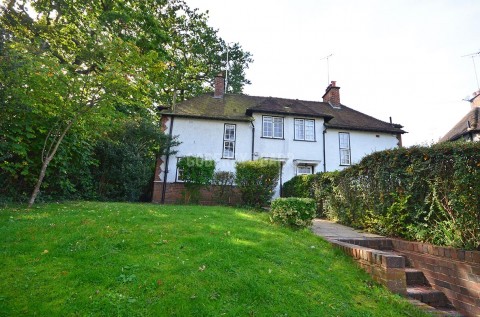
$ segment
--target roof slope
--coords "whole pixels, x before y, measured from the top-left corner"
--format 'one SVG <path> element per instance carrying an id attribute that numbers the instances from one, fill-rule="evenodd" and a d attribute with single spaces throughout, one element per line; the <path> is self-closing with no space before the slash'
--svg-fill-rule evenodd
<path id="1" fill-rule="evenodd" d="M 326 126 L 332 128 L 347 129 L 363 131 L 369 131 L 399 133 L 405 133 L 401 125 L 388 123 L 377 119 L 343 105 L 335 107 L 326 102 L 308 101 L 303 100 L 268 97 L 251 96 L 239 94 L 228 94 L 221 98 L 213 98 L 213 94 L 204 94 L 183 102 L 176 104 L 174 108 L 163 111 L 162 114 L 177 116 L 203 118 L 224 120 L 251 121 L 253 113 L 262 113 L 308 117 L 325 118 Z"/>
<path id="2" fill-rule="evenodd" d="M 450 141 L 454 141 L 467 134 L 471 132 L 480 131 L 480 125 L 479 121 L 480 117 L 480 107 L 474 107 L 445 135 L 441 138 L 440 142 Z"/>

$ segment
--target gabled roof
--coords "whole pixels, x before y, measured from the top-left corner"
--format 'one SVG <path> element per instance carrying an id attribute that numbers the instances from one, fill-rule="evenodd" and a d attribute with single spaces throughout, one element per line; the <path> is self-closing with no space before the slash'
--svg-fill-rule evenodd
<path id="1" fill-rule="evenodd" d="M 343 105 L 333 106 L 328 102 L 307 101 L 292 99 L 269 97 L 251 96 L 239 94 L 227 94 L 222 98 L 213 98 L 213 94 L 204 94 L 197 97 L 176 104 L 174 108 L 163 111 L 162 114 L 183 117 L 239 121 L 252 121 L 252 113 L 259 113 L 319 118 L 324 118 L 327 127 L 333 128 L 366 131 L 394 133 L 405 133 L 401 125 L 388 123 L 377 119 Z"/>
<path id="2" fill-rule="evenodd" d="M 480 116 L 480 107 L 473 107 L 447 134 L 440 139 L 440 142 L 453 141 L 457 140 L 463 136 L 473 132 L 480 132 L 480 124 L 479 120 Z"/>

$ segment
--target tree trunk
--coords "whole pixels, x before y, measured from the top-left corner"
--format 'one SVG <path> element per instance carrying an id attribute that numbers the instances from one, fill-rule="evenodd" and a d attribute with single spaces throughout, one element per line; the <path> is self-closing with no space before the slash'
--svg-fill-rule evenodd
<path id="1" fill-rule="evenodd" d="M 49 164 L 54 157 L 62 141 L 66 134 L 69 130 L 78 116 L 78 114 L 73 120 L 69 122 L 58 139 L 57 139 L 53 148 L 49 154 L 48 152 L 46 156 L 43 160 L 42 167 L 35 187 L 33 191 L 30 199 L 28 204 L 28 208 L 31 208 L 34 203 L 37 196 L 40 191 L 40 188 L 42 184 L 43 180 L 45 176 L 46 170 Z"/>
<path id="2" fill-rule="evenodd" d="M 49 158 L 43 161 L 42 167 L 36 185 L 33 191 L 30 199 L 28 204 L 28 208 L 31 208 L 34 203 L 37 196 L 40 191 L 40 188 L 42 183 L 45 176 L 46 170 L 50 162 Z"/>

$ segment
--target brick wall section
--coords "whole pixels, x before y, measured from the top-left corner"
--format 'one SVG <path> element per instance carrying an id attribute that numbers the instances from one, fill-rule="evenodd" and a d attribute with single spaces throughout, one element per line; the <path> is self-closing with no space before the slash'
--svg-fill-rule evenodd
<path id="1" fill-rule="evenodd" d="M 405 259 L 401 256 L 395 255 L 379 250 L 375 250 L 371 248 L 359 245 L 357 244 L 363 244 L 362 240 L 352 240 L 328 240 L 332 245 L 340 249 L 345 253 L 353 258 L 366 272 L 370 274 L 375 281 L 384 285 L 390 290 L 395 293 L 403 295 L 406 295 Z M 387 247 L 388 243 L 385 239 L 376 242 L 373 240 L 363 240 L 367 244 L 384 247 Z"/>
<path id="2" fill-rule="evenodd" d="M 184 183 L 167 183 L 165 195 L 165 203 L 170 204 L 177 204 L 184 202 L 183 194 L 185 189 Z M 215 193 L 219 190 L 220 186 L 212 186 L 200 190 L 200 199 L 199 204 L 204 205 L 215 205 L 220 203 L 216 200 Z M 163 187 L 163 182 L 155 182 L 154 186 L 152 202 L 156 203 L 160 203 L 162 195 Z M 237 205 L 241 203 L 241 197 L 240 193 L 237 188 L 233 187 L 231 195 L 229 195 L 229 201 L 225 203 L 231 205 Z"/>
<path id="3" fill-rule="evenodd" d="M 458 249 L 445 247 L 440 247 L 429 244 L 392 239 L 392 242 L 394 250 L 403 254 L 407 257 L 410 265 L 422 271 L 433 288 L 443 292 L 455 307 L 459 311 L 468 316 L 480 316 L 480 251 L 466 251 Z"/>

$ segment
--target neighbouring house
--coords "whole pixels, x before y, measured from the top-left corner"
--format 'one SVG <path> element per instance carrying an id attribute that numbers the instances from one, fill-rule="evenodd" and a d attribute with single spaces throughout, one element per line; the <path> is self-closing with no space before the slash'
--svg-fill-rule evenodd
<path id="1" fill-rule="evenodd" d="M 479 118 L 480 110 L 480 91 L 476 91 L 473 95 L 469 100 L 471 106 L 471 110 L 449 131 L 446 135 L 441 138 L 439 142 L 453 141 L 462 140 L 470 142 L 471 141 L 480 141 L 480 122 Z"/>
<path id="2" fill-rule="evenodd" d="M 249 160 L 270 159 L 281 161 L 281 172 L 279 185 L 276 191 L 277 196 L 281 194 L 282 184 L 297 175 L 337 170 L 350 166 L 372 152 L 401 146 L 401 137 L 404 132 L 401 125 L 382 121 L 343 105 L 340 100 L 340 89 L 333 80 L 328 86 L 321 102 L 271 97 L 250 96 L 241 94 L 224 94 L 225 84 L 224 76 L 220 72 L 215 79 L 215 88 L 214 93 L 202 95 L 180 103 L 162 111 L 162 129 L 167 133 L 178 138 L 181 143 L 176 149 L 177 154 L 158 158 L 154 183 L 153 202 L 172 203 L 180 200 L 183 189 L 181 173 L 177 168 L 179 158 L 192 155 L 215 160 L 217 170 L 235 172 L 235 162 Z M 209 203 L 207 198 L 203 203 Z"/>

